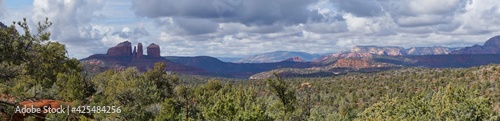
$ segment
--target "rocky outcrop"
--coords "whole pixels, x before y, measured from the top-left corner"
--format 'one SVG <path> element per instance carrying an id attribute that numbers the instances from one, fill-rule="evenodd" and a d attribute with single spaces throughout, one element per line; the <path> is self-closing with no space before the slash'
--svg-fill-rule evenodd
<path id="1" fill-rule="evenodd" d="M 446 47 L 442 47 L 438 46 L 434 47 L 413 47 L 408 49 L 402 48 L 404 47 L 390 46 L 385 46 L 381 47 L 375 46 L 356 46 L 351 49 L 351 51 L 347 52 L 343 52 L 335 54 L 332 54 L 331 57 L 340 58 L 371 58 L 375 55 L 388 56 L 396 56 L 417 55 L 445 55 L 450 53 L 454 49 Z"/>
<path id="2" fill-rule="evenodd" d="M 404 48 L 400 47 L 386 46 L 382 47 L 372 46 L 357 46 L 353 48 L 352 47 L 351 52 L 364 53 L 368 53 L 376 55 L 383 55 L 396 56 L 400 56 L 405 55 L 404 50 Z"/>
<path id="3" fill-rule="evenodd" d="M 468 47 L 458 50 L 451 52 L 451 54 L 500 54 L 500 36 L 496 36 L 492 38 L 491 38 L 487 41 L 486 42 L 483 46 L 477 45 L 471 46 L 473 47 Z"/>
<path id="4" fill-rule="evenodd" d="M 371 58 L 373 55 L 369 53 L 357 52 L 348 52 L 346 53 L 342 53 L 332 54 L 331 57 L 340 58 Z"/>
<path id="5" fill-rule="evenodd" d="M 137 51 L 136 58 L 142 58 L 143 54 L 143 48 L 142 43 L 138 43 L 137 47 Z"/>
<path id="6" fill-rule="evenodd" d="M 300 57 L 296 56 L 294 57 L 292 57 L 288 59 L 284 60 L 284 62 L 305 62 L 305 60 Z"/>
<path id="7" fill-rule="evenodd" d="M 160 54 L 160 47 L 154 43 L 150 44 L 147 48 L 147 56 L 152 57 L 161 57 Z"/>
<path id="8" fill-rule="evenodd" d="M 452 50 L 451 48 L 443 47 L 413 47 L 406 50 L 406 54 L 409 55 L 442 55 L 449 54 Z"/>
<path id="9" fill-rule="evenodd" d="M 108 50 L 106 55 L 111 56 L 131 56 L 132 54 L 131 43 L 127 41 L 120 43 L 116 46 L 113 47 L 109 49 Z"/>
<path id="10" fill-rule="evenodd" d="M 111 56 L 130 56 L 134 59 L 139 59 L 143 57 L 143 48 L 142 43 L 138 43 L 138 45 L 133 47 L 133 49 L 132 50 L 132 45 L 130 42 L 126 41 L 121 43 L 120 43 L 116 46 L 113 47 L 109 49 L 106 55 Z M 153 45 L 152 50 L 154 50 L 154 52 L 157 52 L 159 56 L 160 49 L 159 51 L 159 49 L 158 45 Z M 158 47 L 158 48 L 153 47 L 155 46 Z M 157 56 L 153 56 L 156 57 L 158 57 Z"/>

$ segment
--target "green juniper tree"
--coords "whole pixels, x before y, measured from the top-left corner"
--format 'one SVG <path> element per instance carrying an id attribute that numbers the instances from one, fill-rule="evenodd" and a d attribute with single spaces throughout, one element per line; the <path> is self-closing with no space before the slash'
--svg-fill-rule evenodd
<path id="1" fill-rule="evenodd" d="M 286 119 L 287 115 L 288 114 L 294 111 L 296 107 L 295 106 L 296 97 L 295 96 L 295 90 L 287 83 L 285 81 L 281 76 L 275 73 L 275 79 L 267 79 L 267 83 L 269 88 L 278 98 L 282 105 L 282 110 L 284 114 L 285 115 L 281 118 L 284 120 Z"/>

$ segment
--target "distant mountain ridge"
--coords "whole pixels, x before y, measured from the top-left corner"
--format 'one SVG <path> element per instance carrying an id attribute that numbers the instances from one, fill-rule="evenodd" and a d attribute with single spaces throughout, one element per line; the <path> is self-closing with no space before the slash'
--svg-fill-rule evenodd
<path id="1" fill-rule="evenodd" d="M 273 51 L 275 52 L 271 52 L 260 54 L 259 54 L 241 59 L 242 60 L 233 61 L 236 63 L 267 63 L 280 62 L 289 59 L 293 57 L 299 57 L 303 59 L 305 61 L 313 61 L 313 60 L 321 57 L 321 55 L 317 54 L 313 54 L 302 52 L 282 51 Z"/>
<path id="2" fill-rule="evenodd" d="M 458 48 L 451 48 L 438 46 L 430 47 L 413 47 L 406 49 L 402 47 L 396 46 L 355 46 L 349 51 L 336 53 L 324 56 L 313 61 L 317 63 L 325 61 L 329 59 L 330 58 L 370 58 L 376 55 L 379 56 L 402 56 L 423 55 L 445 55 L 449 54 L 453 51 L 458 50 Z"/>
<path id="3" fill-rule="evenodd" d="M 171 56 L 165 56 L 164 58 L 171 62 L 182 64 L 187 66 L 194 67 L 206 70 L 216 76 L 230 77 L 243 78 L 247 78 L 252 75 L 257 73 L 271 70 L 281 68 L 309 68 L 314 66 L 308 62 L 285 61 L 270 63 L 238 63 L 224 62 L 216 58 L 208 56 L 185 57 Z"/>
<path id="4" fill-rule="evenodd" d="M 448 54 L 453 51 L 455 50 L 455 48 L 451 48 L 438 46 L 432 47 L 413 47 L 406 49 L 402 47 L 396 46 L 357 46 L 352 48 L 350 52 L 364 53 L 368 53 L 378 55 L 396 56 L 417 55 L 443 55 Z"/>
<path id="5" fill-rule="evenodd" d="M 451 54 L 500 54 L 500 36 L 495 36 L 486 41 L 484 45 L 483 46 L 477 45 L 471 46 L 473 47 L 468 47 L 458 50 L 452 52 Z"/>
<path id="6" fill-rule="evenodd" d="M 406 49 L 402 47 L 394 46 L 359 46 L 353 47 L 350 51 L 326 55 L 322 57 L 317 54 L 311 54 L 302 52 L 276 51 L 257 55 L 242 59 L 238 63 L 232 62 L 225 62 L 213 57 L 207 56 L 186 57 L 170 56 L 160 57 L 160 45 L 152 44 L 147 47 L 147 55 L 143 55 L 141 43 L 132 49 L 132 44 L 129 42 L 123 42 L 114 47 L 110 48 L 106 54 L 96 54 L 80 60 L 86 65 L 88 69 L 100 71 L 110 69 L 115 69 L 120 70 L 129 67 L 136 67 L 143 72 L 153 67 L 154 63 L 159 62 L 163 62 L 167 63 L 167 71 L 177 72 L 187 74 L 227 77 L 260 79 L 272 76 L 272 72 L 277 72 L 288 77 L 295 77 L 328 76 L 357 72 L 365 73 L 374 72 L 404 67 L 454 68 L 468 67 L 485 65 L 495 63 L 500 63 L 500 35 L 487 40 L 483 46 L 477 45 L 460 49 L 443 47 L 438 46 L 432 47 L 414 47 Z M 310 62 L 313 58 L 314 61 Z"/>
<path id="7" fill-rule="evenodd" d="M 243 57 L 214 57 L 224 62 L 233 62 L 243 59 Z"/>

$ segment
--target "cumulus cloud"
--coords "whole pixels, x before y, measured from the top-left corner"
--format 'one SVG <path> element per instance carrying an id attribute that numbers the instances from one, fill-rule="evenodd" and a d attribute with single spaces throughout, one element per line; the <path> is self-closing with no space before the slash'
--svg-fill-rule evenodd
<path id="1" fill-rule="evenodd" d="M 310 5 L 317 2 L 317 0 L 275 0 L 271 1 L 267 0 L 185 0 L 181 1 L 169 0 L 151 0 L 147 1 L 137 0 L 133 0 L 133 8 L 138 16 L 151 17 L 149 18 L 168 17 L 175 17 L 197 18 L 208 19 L 221 22 L 235 22 L 242 23 L 246 25 L 268 25 L 278 23 L 290 24 L 303 23 L 321 19 L 321 17 L 317 11 L 312 11 L 308 9 Z"/>
<path id="2" fill-rule="evenodd" d="M 148 31 L 143 27 L 139 27 L 132 29 L 128 27 L 124 27 L 121 31 L 119 31 L 112 33 L 112 35 L 116 35 L 121 38 L 136 40 L 144 36 L 148 36 L 150 35 Z"/>
<path id="3" fill-rule="evenodd" d="M 83 0 L 34 0 L 33 5 L 33 11 L 34 13 L 33 18 L 38 21 L 43 21 L 47 17 L 54 23 L 51 29 L 52 34 L 54 39 L 61 41 L 74 41 L 71 39 L 81 39 L 82 37 L 78 36 L 81 30 L 89 30 L 81 27 L 84 25 L 87 25 L 96 16 L 93 12 L 100 10 L 103 6 L 105 1 L 101 0 L 95 0 L 91 1 Z"/>
<path id="4" fill-rule="evenodd" d="M 194 35 L 211 33 L 215 32 L 218 28 L 218 23 L 216 23 L 206 19 L 197 19 L 181 18 L 183 17 L 177 18 L 178 17 L 174 18 L 173 17 L 173 21 L 179 26 L 188 34 L 194 34 Z"/>
<path id="5" fill-rule="evenodd" d="M 218 55 L 245 55 L 253 53 L 267 52 L 273 49 L 280 50 L 293 50 L 320 53 L 345 50 L 357 45 L 385 45 L 409 47 L 416 46 L 443 46 L 458 47 L 464 45 L 484 42 L 484 40 L 472 37 L 486 38 L 493 35 L 499 31 L 498 27 L 490 25 L 497 23 L 495 18 L 500 17 L 497 2 L 493 0 L 476 1 L 470 0 L 444 0 L 440 1 L 426 0 L 331 0 L 305 1 L 296 0 L 289 3 L 277 4 L 282 1 L 241 1 L 237 4 L 226 3 L 222 14 L 213 8 L 214 0 L 202 1 L 190 0 L 179 3 L 164 1 L 156 1 L 144 2 L 135 0 L 133 9 L 136 15 L 163 21 L 161 25 L 169 29 L 163 29 L 158 39 L 171 49 L 164 54 L 174 55 L 178 54 L 183 55 L 195 53 Z M 177 6 L 173 7 L 143 7 L 149 4 L 154 4 L 160 6 Z M 282 13 L 300 13 L 286 16 Z M 191 24 L 180 24 L 179 20 L 184 21 Z M 206 4 L 199 6 L 200 4 L 192 5 L 196 2 Z M 226 2 L 226 0 L 218 0 L 217 2 Z M 176 52 L 176 49 L 185 51 Z M 203 41 L 191 41 L 193 40 L 205 40 Z M 239 7 L 231 7 L 235 5 Z M 296 8 L 292 10 L 288 8 Z"/>
<path id="6" fill-rule="evenodd" d="M 335 3 L 338 3 L 337 6 L 341 11 L 344 11 L 352 14 L 356 16 L 363 17 L 367 17 L 383 15 L 382 7 L 379 4 L 379 3 L 374 0 L 334 0 Z"/>
<path id="7" fill-rule="evenodd" d="M 5 1 L 4 0 L 0 0 L 0 17 L 2 17 L 4 13 L 5 9 L 4 8 L 4 3 Z"/>

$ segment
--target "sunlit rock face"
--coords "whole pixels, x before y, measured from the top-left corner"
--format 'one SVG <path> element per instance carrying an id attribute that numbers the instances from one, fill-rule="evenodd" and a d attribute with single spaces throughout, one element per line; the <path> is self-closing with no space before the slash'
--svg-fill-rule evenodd
<path id="1" fill-rule="evenodd" d="M 388 46 L 384 47 L 370 46 L 357 46 L 353 48 L 352 47 L 351 52 L 362 53 L 368 53 L 376 55 L 383 55 L 396 56 L 400 56 L 405 55 L 404 50 L 404 48 L 400 47 L 394 47 Z"/>
<path id="2" fill-rule="evenodd" d="M 450 48 L 444 47 L 411 47 L 413 48 L 409 48 L 406 52 L 407 55 L 442 55 L 449 54 L 452 50 Z"/>

